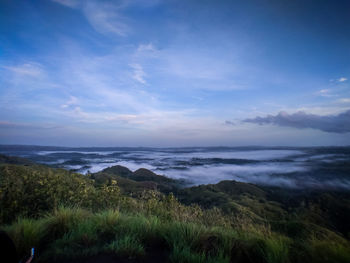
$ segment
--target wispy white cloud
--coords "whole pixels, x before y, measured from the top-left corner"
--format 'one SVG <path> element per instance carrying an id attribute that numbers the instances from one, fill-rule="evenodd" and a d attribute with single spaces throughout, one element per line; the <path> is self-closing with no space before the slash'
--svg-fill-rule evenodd
<path id="1" fill-rule="evenodd" d="M 84 4 L 83 8 L 83 12 L 88 20 L 95 30 L 101 33 L 105 34 L 112 33 L 116 34 L 120 36 L 126 36 L 131 30 L 129 26 L 127 25 L 126 18 L 122 16 L 120 9 L 122 8 L 114 3 L 102 3 L 98 1 L 97 2 L 93 1 L 89 1 Z"/>
<path id="2" fill-rule="evenodd" d="M 169 49 L 162 52 L 162 58 L 166 65 L 164 70 L 171 74 L 182 78 L 193 79 L 216 80 L 223 79 L 229 72 L 233 73 L 234 69 L 234 65 L 227 65 L 225 61 L 221 60 L 214 56 L 211 56 L 206 52 L 202 54 L 200 51 L 194 52 L 193 50 L 189 51 L 181 50 L 173 50 Z"/>
<path id="3" fill-rule="evenodd" d="M 142 0 L 123 0 L 124 5 L 130 6 L 134 6 L 146 8 L 150 8 L 158 5 L 164 2 L 165 1 L 159 0 L 146 0 L 148 1 Z"/>
<path id="4" fill-rule="evenodd" d="M 343 98 L 338 100 L 335 102 L 340 103 L 344 104 L 342 103 L 346 104 L 344 103 L 350 103 L 350 98 Z"/>
<path id="5" fill-rule="evenodd" d="M 189 89 L 189 85 L 181 85 L 178 80 L 188 84 L 191 79 L 191 88 L 214 90 L 238 90 L 247 89 L 247 85 L 241 82 L 235 81 L 233 76 L 237 73 L 238 69 L 242 68 L 242 63 L 238 66 L 237 60 L 234 64 L 232 52 L 224 57 L 213 49 L 198 49 L 196 45 L 183 49 L 179 49 L 176 45 L 168 46 L 158 49 L 154 43 L 151 41 L 140 43 L 130 56 L 133 57 L 126 63 L 135 65 L 133 71 L 132 78 L 142 84 L 146 84 L 145 72 L 150 73 L 159 80 L 168 78 L 172 84 L 167 86 L 169 89 L 177 83 L 180 85 L 175 89 L 183 88 Z M 104 2 L 92 0 L 90 1 L 80 1 L 79 8 L 83 13 L 90 24 L 96 31 L 106 35 L 128 36 L 133 32 L 138 32 L 134 22 L 124 14 L 127 8 L 136 6 L 145 8 L 157 5 L 162 1 L 147 1 L 146 5 L 141 3 L 145 1 L 132 1 L 126 0 L 122 1 Z M 178 37 L 187 40 L 189 32 L 182 32 Z M 151 82 L 151 78 L 146 81 Z M 74 5 L 69 3 L 72 7 Z M 152 71 L 148 70 L 150 67 Z"/>
<path id="6" fill-rule="evenodd" d="M 329 89 L 322 89 L 318 91 L 317 90 L 316 95 L 324 97 L 335 97 L 339 95 L 335 94 L 333 90 Z"/>
<path id="7" fill-rule="evenodd" d="M 331 92 L 331 90 L 329 89 L 323 89 L 318 92 L 320 94 L 327 94 Z"/>
<path id="8" fill-rule="evenodd" d="M 127 20 L 122 14 L 122 9 L 128 5 L 128 2 L 122 1 L 105 2 L 94 0 L 85 1 L 79 0 L 51 0 L 62 5 L 72 8 L 76 8 L 82 11 L 90 25 L 98 32 L 102 34 L 114 34 L 120 36 L 127 36 L 131 29 L 126 21 Z"/>
<path id="9" fill-rule="evenodd" d="M 52 1 L 60 4 L 65 6 L 73 8 L 78 6 L 79 2 L 79 0 L 52 0 Z"/>
<path id="10" fill-rule="evenodd" d="M 145 81 L 146 74 L 143 69 L 143 67 L 139 64 L 130 64 L 130 66 L 133 70 L 133 74 L 132 77 L 137 81 L 142 84 L 146 84 L 146 79 Z"/>
<path id="11" fill-rule="evenodd" d="M 66 103 L 61 105 L 61 108 L 67 108 L 71 106 L 77 105 L 78 104 L 78 100 L 77 97 L 73 96 L 70 96 L 70 98 Z"/>
<path id="12" fill-rule="evenodd" d="M 184 133 L 188 132 L 197 134 L 202 132 L 211 133 L 220 132 L 221 128 L 218 124 L 217 119 L 198 117 L 191 117 L 192 110 L 176 110 L 172 111 L 159 109 L 150 109 L 150 110 L 133 114 L 122 114 L 115 111 L 102 111 L 98 112 L 83 108 L 79 106 L 75 106 L 64 110 L 62 114 L 69 118 L 74 120 L 79 123 L 94 124 L 98 127 L 103 124 L 104 128 L 107 125 L 111 127 L 127 127 L 135 130 L 140 129 L 140 130 L 158 133 L 166 132 L 168 134 Z"/>
<path id="13" fill-rule="evenodd" d="M 42 76 L 44 72 L 41 65 L 38 63 L 30 62 L 28 62 L 26 63 L 14 66 L 1 66 L 5 69 L 17 75 L 34 77 L 38 77 Z"/>
<path id="14" fill-rule="evenodd" d="M 138 53 L 149 52 L 156 52 L 157 50 L 155 46 L 151 43 L 146 43 L 148 44 L 140 44 L 137 48 L 136 52 Z"/>
<path id="15" fill-rule="evenodd" d="M 339 77 L 341 78 L 334 79 L 330 79 L 330 82 L 335 83 L 340 83 L 345 82 L 349 79 L 345 77 Z"/>
<path id="16" fill-rule="evenodd" d="M 108 121 L 125 121 L 127 122 L 132 121 L 138 118 L 138 115 L 132 114 L 113 114 L 115 115 L 104 116 L 104 119 Z"/>

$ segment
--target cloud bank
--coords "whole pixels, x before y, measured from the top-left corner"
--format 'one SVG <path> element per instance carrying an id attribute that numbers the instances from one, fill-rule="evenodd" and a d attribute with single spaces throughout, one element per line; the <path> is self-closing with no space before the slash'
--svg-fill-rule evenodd
<path id="1" fill-rule="evenodd" d="M 268 124 L 272 124 L 280 126 L 292 127 L 300 129 L 309 128 L 316 129 L 327 132 L 338 133 L 345 133 L 350 132 L 350 109 L 344 112 L 337 115 L 319 116 L 321 115 L 310 114 L 300 111 L 293 114 L 289 114 L 285 112 L 281 112 L 275 116 L 271 115 L 264 117 L 258 117 L 251 119 L 246 119 L 242 122 L 255 123 L 261 125 Z"/>

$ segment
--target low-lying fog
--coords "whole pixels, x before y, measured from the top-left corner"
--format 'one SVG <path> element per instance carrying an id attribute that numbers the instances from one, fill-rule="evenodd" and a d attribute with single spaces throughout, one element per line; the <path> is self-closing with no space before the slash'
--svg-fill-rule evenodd
<path id="1" fill-rule="evenodd" d="M 73 170 L 83 173 L 89 172 L 94 173 L 114 165 L 120 165 L 125 166 L 134 171 L 139 168 L 146 168 L 163 175 L 172 178 L 185 180 L 189 185 L 216 183 L 223 180 L 233 180 L 258 184 L 297 188 L 309 187 L 350 189 L 350 148 L 344 148 L 269 148 L 186 148 L 162 149 L 128 148 L 114 148 L 100 149 L 96 148 L 66 149 L 32 149 L 28 147 L 21 149 L 12 149 L 0 150 L 4 154 L 26 157 L 37 162 Z"/>

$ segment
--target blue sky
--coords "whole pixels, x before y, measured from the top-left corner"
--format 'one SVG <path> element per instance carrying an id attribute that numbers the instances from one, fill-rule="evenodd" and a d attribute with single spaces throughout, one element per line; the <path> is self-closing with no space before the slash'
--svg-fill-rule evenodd
<path id="1" fill-rule="evenodd" d="M 76 0 L 28 1 L 2 0 L 0 6 L 0 144 L 24 144 L 78 146 L 191 146 L 292 145 L 300 146 L 327 145 L 350 145 L 350 1 L 330 1 L 282 1 L 278 0 L 260 1 L 123 0 L 119 1 Z"/>

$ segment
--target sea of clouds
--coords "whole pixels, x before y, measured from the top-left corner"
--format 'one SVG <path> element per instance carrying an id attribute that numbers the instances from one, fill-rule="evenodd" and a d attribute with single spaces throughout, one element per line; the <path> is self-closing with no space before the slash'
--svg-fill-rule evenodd
<path id="1" fill-rule="evenodd" d="M 233 180 L 250 183 L 295 188 L 309 187 L 350 189 L 350 178 L 344 172 L 335 170 L 334 174 L 325 174 L 324 168 L 327 163 L 350 162 L 350 156 L 345 152 L 330 150 L 329 154 L 324 148 L 320 153 L 317 149 L 293 148 L 279 149 L 249 148 L 185 148 L 163 149 L 114 149 L 96 150 L 91 149 L 37 150 L 29 150 L 14 154 L 26 157 L 38 162 L 54 166 L 77 171 L 84 174 L 88 172 L 94 173 L 115 165 L 122 165 L 134 171 L 140 168 L 145 168 L 168 177 L 185 181 L 188 185 L 211 184 L 217 183 L 223 180 Z M 6 154 L 12 154 L 8 150 Z"/>

